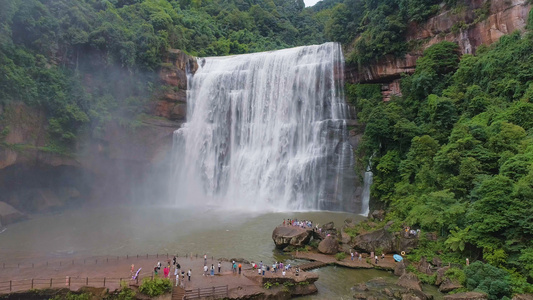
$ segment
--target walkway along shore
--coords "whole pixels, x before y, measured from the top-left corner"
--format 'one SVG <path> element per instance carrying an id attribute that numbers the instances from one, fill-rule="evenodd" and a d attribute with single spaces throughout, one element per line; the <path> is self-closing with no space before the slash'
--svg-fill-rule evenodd
<path id="1" fill-rule="evenodd" d="M 160 261 L 162 266 L 158 276 L 156 277 L 163 278 L 163 268 L 168 265 L 168 261 L 172 262 L 173 255 L 140 255 L 113 257 L 54 259 L 37 263 L 20 262 L 0 262 L 0 295 L 33 289 L 56 288 L 67 288 L 75 291 L 83 286 L 104 287 L 112 291 L 120 288 L 120 279 L 132 286 L 140 284 L 143 278 L 152 278 L 154 266 Z M 231 267 L 233 258 L 229 259 L 217 259 L 211 256 L 204 260 L 203 255 L 188 255 L 186 257 L 178 255 L 177 260 L 184 272 L 192 268 L 191 282 L 185 277 L 184 286 L 186 290 L 193 290 L 227 286 L 229 299 L 236 299 L 255 295 L 255 297 L 268 297 L 280 292 L 283 283 L 288 281 L 294 288 L 294 295 L 303 295 L 317 292 L 314 282 L 318 279 L 318 274 L 301 271 L 297 276 L 293 270 L 287 272 L 284 277 L 280 271 L 274 273 L 267 271 L 264 276 L 257 274 L 257 270 L 253 269 L 252 264 L 238 258 L 237 264 L 242 264 L 242 274 L 234 273 Z M 204 262 L 210 268 L 212 263 L 215 268 L 215 276 L 203 276 L 203 270 Z M 133 263 L 135 271 L 142 267 L 139 275 L 141 281 L 131 280 L 131 267 Z M 169 275 L 174 287 L 175 280 L 173 268 Z M 270 289 L 265 289 L 265 283 L 272 282 L 274 286 Z M 285 293 L 285 297 L 279 299 L 291 299 L 291 293 Z M 217 266 L 219 261 L 221 262 L 221 271 L 219 274 Z M 173 295 L 168 295 L 169 299 L 174 299 Z M 276 288 L 280 284 L 280 288 Z"/>

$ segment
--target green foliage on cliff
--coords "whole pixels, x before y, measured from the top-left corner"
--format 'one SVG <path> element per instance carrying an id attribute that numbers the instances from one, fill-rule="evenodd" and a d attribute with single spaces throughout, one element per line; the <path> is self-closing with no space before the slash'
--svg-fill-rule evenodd
<path id="1" fill-rule="evenodd" d="M 468 284 L 498 297 L 523 290 L 533 290 L 533 251 L 533 146 L 533 51 L 533 40 L 530 34 L 514 33 L 476 54 L 463 56 L 460 61 L 455 46 L 446 42 L 430 47 L 418 61 L 416 73 L 402 79 L 403 96 L 393 101 L 376 104 L 371 100 L 372 94 L 348 93 L 367 123 L 360 152 L 364 162 L 371 158 L 374 177 L 371 196 L 386 202 L 390 211 L 388 218 L 427 231 L 437 232 L 439 243 L 424 243 L 418 252 L 430 255 L 444 249 L 431 245 L 440 244 L 448 249 L 441 256 L 452 262 L 464 262 L 464 258 L 480 259 L 490 264 L 482 269 L 488 272 L 494 268 L 513 278 L 513 285 L 506 283 L 501 286 L 485 289 L 482 283 Z M 361 85 L 347 90 L 365 90 Z"/>
<path id="2" fill-rule="evenodd" d="M 102 134 L 105 123 L 114 120 L 122 124 L 134 124 L 138 115 L 146 110 L 146 105 L 154 91 L 158 89 L 157 72 L 169 47 L 180 49 L 193 55 L 204 56 L 237 54 L 278 49 L 301 45 L 325 42 L 324 29 L 329 14 L 316 14 L 310 9 L 304 9 L 303 1 L 277 1 L 175 0 L 2 0 L 0 12 L 0 98 L 0 104 L 18 101 L 41 107 L 46 111 L 49 122 L 48 136 L 55 146 L 67 149 L 73 147 L 80 133 L 85 132 L 98 136 Z"/>

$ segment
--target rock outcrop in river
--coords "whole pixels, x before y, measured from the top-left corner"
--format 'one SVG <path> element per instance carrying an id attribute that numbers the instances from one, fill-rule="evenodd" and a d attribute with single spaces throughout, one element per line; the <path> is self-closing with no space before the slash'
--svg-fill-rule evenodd
<path id="1" fill-rule="evenodd" d="M 313 231 L 310 229 L 305 229 L 295 226 L 279 226 L 275 228 L 272 234 L 272 238 L 275 244 L 277 249 L 283 249 L 288 246 L 301 247 L 307 245 L 313 235 Z"/>

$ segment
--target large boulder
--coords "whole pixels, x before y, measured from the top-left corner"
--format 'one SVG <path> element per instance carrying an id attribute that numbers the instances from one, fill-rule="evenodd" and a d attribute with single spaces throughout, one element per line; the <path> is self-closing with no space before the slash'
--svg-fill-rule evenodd
<path id="1" fill-rule="evenodd" d="M 399 276 L 403 275 L 404 274 L 406 270 L 406 266 L 405 259 L 401 261 L 396 263 L 394 271 L 394 275 Z"/>
<path id="2" fill-rule="evenodd" d="M 312 236 L 312 230 L 302 228 L 294 226 L 279 226 L 275 228 L 272 234 L 272 238 L 275 244 L 278 249 L 283 249 L 290 245 L 290 246 L 299 247 L 305 246 L 310 240 Z"/>
<path id="3" fill-rule="evenodd" d="M 399 253 L 403 251 L 408 252 L 417 246 L 418 241 L 418 237 L 404 237 L 400 235 L 393 234 L 384 229 L 377 230 L 356 236 L 353 241 L 355 249 L 365 252 L 369 253 L 377 249 L 381 249 L 387 253 Z"/>
<path id="4" fill-rule="evenodd" d="M 463 287 L 460 283 L 455 280 L 452 280 L 448 278 L 447 278 L 440 284 L 439 291 L 443 293 L 447 293 L 453 290 L 458 289 Z"/>
<path id="5" fill-rule="evenodd" d="M 444 296 L 444 300 L 483 300 L 488 299 L 487 295 L 483 293 L 477 292 L 463 292 L 465 293 L 460 293 L 449 295 Z"/>
<path id="6" fill-rule="evenodd" d="M 439 286 L 446 278 L 445 277 L 445 272 L 451 267 L 447 266 L 446 267 L 440 268 L 436 271 L 437 276 L 436 277 L 435 285 Z"/>
<path id="7" fill-rule="evenodd" d="M 327 237 L 319 243 L 318 250 L 320 252 L 324 254 L 335 254 L 338 252 L 339 246 L 337 241 L 334 237 L 330 236 L 328 237 Z"/>
<path id="8" fill-rule="evenodd" d="M 409 272 L 402 275 L 401 275 L 397 282 L 397 285 L 404 287 L 408 289 L 413 290 L 422 291 L 421 284 L 420 280 L 418 279 L 417 275 L 411 272 Z"/>
<path id="9" fill-rule="evenodd" d="M 13 223 L 26 219 L 26 215 L 20 212 L 9 204 L 0 201 L 0 227 Z"/>

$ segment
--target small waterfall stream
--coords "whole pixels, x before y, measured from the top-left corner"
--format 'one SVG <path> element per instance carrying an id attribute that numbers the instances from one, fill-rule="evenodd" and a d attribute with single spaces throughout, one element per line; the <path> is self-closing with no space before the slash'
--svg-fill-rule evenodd
<path id="1" fill-rule="evenodd" d="M 254 210 L 341 210 L 362 213 L 360 204 L 355 203 L 355 178 L 353 150 L 349 143 L 346 123 L 347 109 L 344 98 L 344 59 L 339 45 L 335 43 L 234 56 L 202 58 L 198 60 L 199 69 L 189 79 L 187 122 L 174 133 L 172 188 L 171 192 L 177 204 L 194 205 L 216 204 L 231 208 Z"/>

